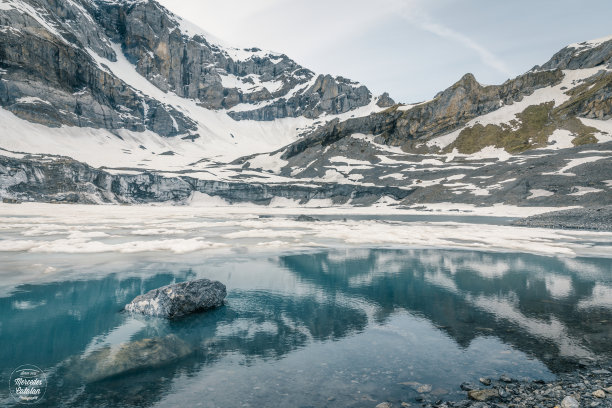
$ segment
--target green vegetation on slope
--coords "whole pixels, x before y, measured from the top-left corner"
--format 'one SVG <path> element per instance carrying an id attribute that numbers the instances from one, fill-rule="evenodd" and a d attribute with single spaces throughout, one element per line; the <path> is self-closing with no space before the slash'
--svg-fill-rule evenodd
<path id="1" fill-rule="evenodd" d="M 598 130 L 583 124 L 578 117 L 588 117 L 602 119 L 608 119 L 612 114 L 612 72 L 601 72 L 565 93 L 571 98 L 556 108 L 553 101 L 537 105 L 529 106 L 513 120 L 505 124 L 495 125 L 490 124 L 485 126 L 479 124 L 463 129 L 455 141 L 444 150 L 449 152 L 456 148 L 460 153 L 467 154 L 475 153 L 488 146 L 493 146 L 514 154 L 523 152 L 527 150 L 547 146 L 550 137 L 556 129 L 568 130 L 574 137 L 572 143 L 576 146 L 597 143 L 596 134 Z"/>

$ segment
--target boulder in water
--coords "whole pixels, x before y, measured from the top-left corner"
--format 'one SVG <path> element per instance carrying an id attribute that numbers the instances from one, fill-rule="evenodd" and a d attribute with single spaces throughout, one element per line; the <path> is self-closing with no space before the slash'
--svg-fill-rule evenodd
<path id="1" fill-rule="evenodd" d="M 190 314 L 215 308 L 221 306 L 226 295 L 226 287 L 222 283 L 205 279 L 186 282 L 165 286 L 151 291 L 137 297 L 131 302 L 125 306 L 125 310 L 129 312 L 171 319 L 179 318 Z"/>

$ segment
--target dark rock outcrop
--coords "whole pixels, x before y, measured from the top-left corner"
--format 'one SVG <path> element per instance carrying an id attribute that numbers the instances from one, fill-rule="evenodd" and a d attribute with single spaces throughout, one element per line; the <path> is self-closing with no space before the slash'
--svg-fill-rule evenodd
<path id="1" fill-rule="evenodd" d="M 125 306 L 125 310 L 132 313 L 137 313 L 146 315 L 171 319 L 180 318 L 190 314 L 215 308 L 221 306 L 226 295 L 226 287 L 222 283 L 205 279 L 202 279 L 194 281 L 184 282 L 167 286 L 153 290 L 137 297 L 131 302 Z"/>

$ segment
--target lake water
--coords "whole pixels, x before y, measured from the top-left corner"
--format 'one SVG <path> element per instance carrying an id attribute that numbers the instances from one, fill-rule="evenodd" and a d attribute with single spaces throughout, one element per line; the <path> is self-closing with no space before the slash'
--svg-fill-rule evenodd
<path id="1" fill-rule="evenodd" d="M 62 269 L 51 278 L 6 284 L 0 290 L 0 376 L 4 385 L 15 368 L 30 363 L 46 371 L 48 384 L 44 401 L 37 406 L 107 407 L 373 407 L 383 401 L 414 403 L 419 394 L 428 400 L 464 398 L 459 386 L 464 381 L 478 382 L 480 376 L 496 378 L 505 373 L 516 378 L 551 379 L 560 371 L 570 369 L 580 360 L 612 356 L 612 260 L 601 257 L 561 257 L 471 250 L 343 247 L 257 252 L 235 250 L 227 253 L 145 257 L 104 253 L 81 254 L 6 252 L 1 256 L 3 276 L 19 275 L 32 268 Z M 139 294 L 164 285 L 199 278 L 217 279 L 228 286 L 225 307 L 175 322 L 132 316 L 121 311 L 124 305 Z M 109 377 L 99 370 L 114 358 L 119 368 Z M 7 388 L 0 386 L 0 404 L 14 405 Z M 121 362 L 116 356 L 121 347 L 131 350 Z"/>

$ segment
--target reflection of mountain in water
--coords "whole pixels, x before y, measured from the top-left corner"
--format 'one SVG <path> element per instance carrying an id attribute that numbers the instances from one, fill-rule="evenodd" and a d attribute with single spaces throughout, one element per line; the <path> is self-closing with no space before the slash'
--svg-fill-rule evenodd
<path id="1" fill-rule="evenodd" d="M 75 406 L 97 405 L 100 394 L 109 405 L 151 405 L 167 391 L 174 374 L 197 371 L 228 353 L 240 353 L 247 364 L 255 358 L 278 358 L 313 341 L 321 341 L 338 339 L 364 329 L 368 323 L 365 312 L 353 307 L 339 305 L 313 296 L 290 296 L 262 291 L 234 291 L 229 294 L 226 306 L 211 312 L 197 315 L 175 322 L 126 315 L 120 311 L 126 303 L 139 294 L 170 283 L 195 278 L 190 270 L 174 274 L 162 273 L 146 279 L 138 278 L 118 279 L 116 275 L 94 280 L 23 286 L 9 298 L 0 299 L 0 318 L 3 340 L 15 346 L 10 351 L 6 348 L 0 351 L 0 370 L 4 376 L 25 361 L 34 361 L 42 367 L 57 367 L 56 382 L 61 385 L 48 394 L 46 403 L 52 406 L 70 398 Z M 190 354 L 168 362 L 162 367 L 158 364 L 164 357 L 148 359 L 146 363 L 139 362 L 147 351 L 143 339 L 165 339 L 174 334 L 191 348 Z M 104 374 L 92 373 L 100 359 L 115 355 L 112 346 L 127 345 L 130 351 L 124 355 L 134 361 L 111 361 L 117 367 L 103 370 L 115 373 L 114 377 L 98 380 Z M 82 389 L 79 379 L 96 378 Z M 125 375 L 115 375 L 118 370 Z"/>
<path id="2" fill-rule="evenodd" d="M 69 356 L 76 350 L 83 350 L 97 336 L 121 324 L 124 319 L 123 315 L 119 313 L 123 307 L 135 294 L 172 283 L 175 279 L 184 280 L 194 276 L 188 271 L 178 271 L 175 275 L 168 273 L 159 274 L 145 280 L 138 278 L 119 280 L 113 275 L 97 280 L 59 282 L 40 285 L 22 285 L 10 297 L 0 298 L 0 327 L 3 344 L 11 344 L 11 348 L 3 347 L 0 351 L 0 374 L 6 374 L 5 369 L 18 366 L 29 360 L 35 361 L 38 365 L 48 367 Z"/>
<path id="3" fill-rule="evenodd" d="M 610 260 L 585 260 L 552 258 L 525 254 L 490 254 L 471 252 L 428 250 L 401 251 L 385 250 L 361 250 L 344 253 L 336 252 L 282 257 L 282 264 L 305 280 L 318 286 L 327 293 L 365 299 L 378 307 L 376 318 L 382 322 L 399 308 L 424 316 L 449 334 L 464 348 L 476 337 L 493 335 L 544 362 L 554 371 L 564 369 L 566 364 L 585 358 L 595 358 L 602 355 L 612 356 L 609 340 L 612 336 L 612 286 L 610 282 Z"/>
<path id="4" fill-rule="evenodd" d="M 53 369 L 46 403 L 50 405 L 98 406 L 101 398 L 110 406 L 148 406 L 157 402 L 171 389 L 174 379 L 195 374 L 229 355 L 239 356 L 246 365 L 261 359 L 272 361 L 315 342 L 341 339 L 366 329 L 370 318 L 382 324 L 398 309 L 428 318 L 464 348 L 479 336 L 495 336 L 558 370 L 576 359 L 612 353 L 606 340 L 612 336 L 610 293 L 609 260 L 567 260 L 527 255 L 428 250 L 409 251 L 381 250 L 351 250 L 286 256 L 272 262 L 270 268 L 283 268 L 298 278 L 299 293 L 288 290 L 230 290 L 226 307 L 175 322 L 130 316 L 120 312 L 123 305 L 140 293 L 177 281 L 195 278 L 197 274 L 184 268 L 153 274 L 146 278 L 111 275 L 101 279 L 21 286 L 9 297 L 0 299 L 0 331 L 3 343 L 12 345 L 0 349 L 0 372 L 4 378 L 16 366 L 27 363 Z M 99 378 L 94 373 L 82 374 L 83 367 L 94 367 L 98 356 L 109 357 L 118 344 L 127 344 L 131 361 L 117 361 L 119 375 L 83 385 L 77 378 Z M 141 345 L 154 344 L 145 339 L 169 339 L 180 338 L 181 351 L 176 359 L 157 359 L 163 366 L 138 362 Z M 183 344 L 190 349 L 183 353 Z"/>

